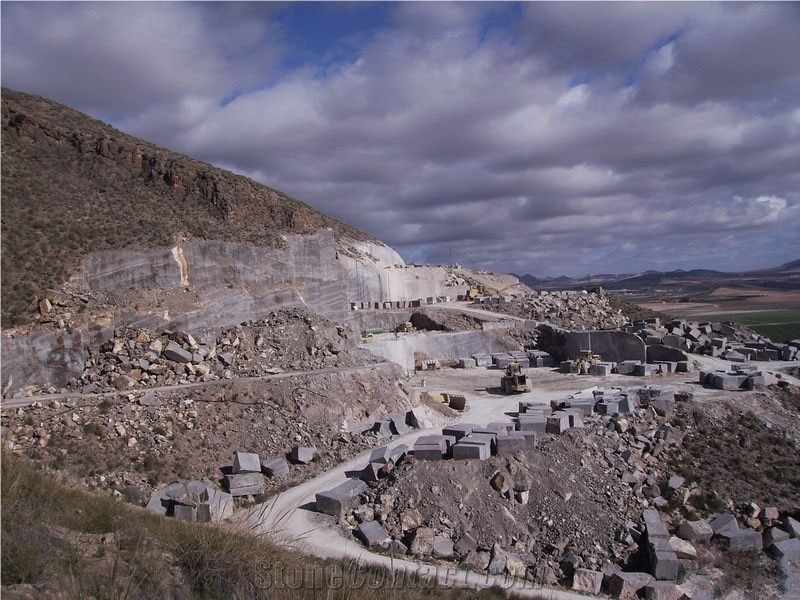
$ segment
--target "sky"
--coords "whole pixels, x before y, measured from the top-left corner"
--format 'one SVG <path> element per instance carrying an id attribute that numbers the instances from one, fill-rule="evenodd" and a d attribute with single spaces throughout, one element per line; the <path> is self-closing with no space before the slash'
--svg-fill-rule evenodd
<path id="1" fill-rule="evenodd" d="M 23 3 L 2 1 L 2 86 L 55 99 L 147 140 L 246 175 L 300 199 L 387 242 L 411 263 L 448 263 L 541 277 L 700 268 L 736 271 L 775 266 L 800 256 L 800 3 L 472 3 L 439 2 L 391 3 L 219 3 L 159 2 Z"/>

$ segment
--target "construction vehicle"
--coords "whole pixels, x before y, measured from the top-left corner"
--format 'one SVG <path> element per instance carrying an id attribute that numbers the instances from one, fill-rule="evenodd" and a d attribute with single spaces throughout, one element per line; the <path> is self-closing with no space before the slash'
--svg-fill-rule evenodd
<path id="1" fill-rule="evenodd" d="M 592 352 L 591 350 L 581 350 L 573 363 L 571 370 L 573 373 L 582 374 L 589 374 L 591 367 L 602 362 L 601 356 Z"/>
<path id="2" fill-rule="evenodd" d="M 474 300 L 479 297 L 486 295 L 486 288 L 482 285 L 478 284 L 468 289 L 466 295 L 468 300 Z"/>
<path id="3" fill-rule="evenodd" d="M 521 365 L 515 361 L 506 366 L 505 374 L 501 379 L 501 391 L 506 394 L 530 392 L 532 388 L 531 384 L 528 382 L 527 377 L 522 371 Z"/>

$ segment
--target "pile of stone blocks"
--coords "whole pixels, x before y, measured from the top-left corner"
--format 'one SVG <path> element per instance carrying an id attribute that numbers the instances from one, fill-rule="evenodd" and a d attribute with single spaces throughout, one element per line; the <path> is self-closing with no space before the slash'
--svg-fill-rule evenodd
<path id="1" fill-rule="evenodd" d="M 487 367 L 493 365 L 493 360 L 491 355 L 487 354 L 475 354 L 471 356 L 474 361 L 477 367 Z"/>
<path id="2" fill-rule="evenodd" d="M 535 368 L 549 368 L 555 366 L 555 360 L 549 353 L 539 350 L 529 350 L 527 354 L 529 366 Z"/>
<path id="3" fill-rule="evenodd" d="M 233 464 L 230 470 L 224 477 L 224 484 L 233 497 L 263 494 L 265 489 L 265 483 L 263 475 L 261 462 L 258 455 L 253 453 L 240 452 L 236 452 L 234 456 Z"/>
<path id="4" fill-rule="evenodd" d="M 699 371 L 699 382 L 705 387 L 730 391 L 761 389 L 777 382 L 776 378 L 770 372 L 759 370 L 756 366 L 744 365 L 735 365 L 729 370 Z"/>
<path id="5" fill-rule="evenodd" d="M 233 497 L 229 494 L 217 489 L 210 480 L 192 480 L 184 482 L 176 482 L 154 492 L 146 506 L 146 510 L 164 516 L 173 516 L 177 519 L 189 522 L 204 522 L 217 523 L 232 516 L 234 511 L 234 504 Z"/>
<path id="6" fill-rule="evenodd" d="M 712 520 L 709 524 L 713 532 L 713 536 L 721 540 L 723 544 L 728 550 L 735 551 L 761 550 L 763 547 L 763 541 L 762 536 L 758 531 L 748 528 L 740 528 L 736 519 L 733 514 L 727 513 L 723 513 Z"/>
<path id="7" fill-rule="evenodd" d="M 657 318 L 641 321 L 635 321 L 624 330 L 639 335 L 650 346 L 663 346 L 687 352 L 721 357 L 733 362 L 781 360 L 789 361 L 800 359 L 800 342 L 794 341 L 787 343 L 774 343 L 767 338 L 740 330 L 727 323 L 692 322 L 680 319 L 674 320 L 663 326 Z"/>
<path id="8" fill-rule="evenodd" d="M 368 464 L 362 470 L 358 477 L 364 481 L 376 481 L 387 475 L 393 470 L 395 465 L 399 464 L 405 457 L 408 453 L 409 449 L 404 443 L 391 448 L 387 446 L 380 447 L 373 450 L 370 456 Z"/>
<path id="9" fill-rule="evenodd" d="M 654 509 L 646 509 L 643 514 L 646 536 L 646 540 L 651 573 L 658 580 L 676 581 L 680 573 L 681 564 L 674 549 L 670 543 L 668 530 L 661 520 L 658 510 Z"/>
<path id="10" fill-rule="evenodd" d="M 315 495 L 315 506 L 317 511 L 329 515 L 339 517 L 351 511 L 360 504 L 360 495 L 364 492 L 368 490 L 366 483 L 358 479 L 349 479 L 343 483 L 328 491 L 320 492 Z"/>

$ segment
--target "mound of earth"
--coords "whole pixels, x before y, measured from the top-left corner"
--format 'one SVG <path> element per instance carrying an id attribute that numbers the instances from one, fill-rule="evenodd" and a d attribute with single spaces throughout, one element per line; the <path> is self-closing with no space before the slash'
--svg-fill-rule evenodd
<path id="1" fill-rule="evenodd" d="M 473 315 L 454 310 L 419 308 L 413 311 L 409 319 L 415 329 L 419 330 L 438 331 L 457 331 L 480 330 L 483 322 L 485 321 Z"/>

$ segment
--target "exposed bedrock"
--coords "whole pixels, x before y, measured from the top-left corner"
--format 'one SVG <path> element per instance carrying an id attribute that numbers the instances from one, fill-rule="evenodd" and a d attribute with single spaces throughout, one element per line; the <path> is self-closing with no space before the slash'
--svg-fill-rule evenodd
<path id="1" fill-rule="evenodd" d="M 564 331 L 549 325 L 542 325 L 537 328 L 540 332 L 539 347 L 548 352 L 557 360 L 564 360 L 575 359 L 581 351 L 587 350 L 600 355 L 603 360 L 614 362 L 620 362 L 626 360 L 634 360 L 645 361 L 647 357 L 645 343 L 641 338 L 634 334 L 618 331 L 588 331 L 572 332 Z"/>
<path id="2" fill-rule="evenodd" d="M 422 353 L 433 359 L 453 360 L 478 353 L 500 352 L 519 349 L 519 345 L 501 337 L 492 332 L 478 331 L 465 331 L 448 333 L 441 332 L 429 333 L 418 333 L 401 337 L 397 339 L 380 339 L 372 340 L 363 346 L 374 354 L 392 362 L 399 364 L 407 370 L 414 369 L 414 353 Z"/>
<path id="3" fill-rule="evenodd" d="M 448 286 L 447 268 L 407 266 L 392 248 L 378 243 L 336 239 L 333 232 L 324 228 L 311 235 L 285 235 L 285 248 L 260 247 L 219 241 L 189 240 L 172 248 L 102 251 L 87 256 L 69 282 L 73 289 L 118 295 L 117 301 L 103 307 L 97 314 L 87 311 L 61 331 L 35 329 L 4 336 L 2 375 L 4 388 L 13 390 L 30 385 L 61 385 L 81 370 L 80 362 L 93 338 L 87 332 L 101 322 L 105 327 L 131 326 L 156 330 L 168 329 L 196 332 L 203 329 L 234 326 L 244 321 L 264 319 L 273 310 L 303 306 L 327 318 L 351 325 L 358 331 L 374 327 L 392 329 L 406 320 L 411 311 L 350 311 L 350 302 L 378 303 L 408 301 L 463 293 L 463 287 Z"/>

